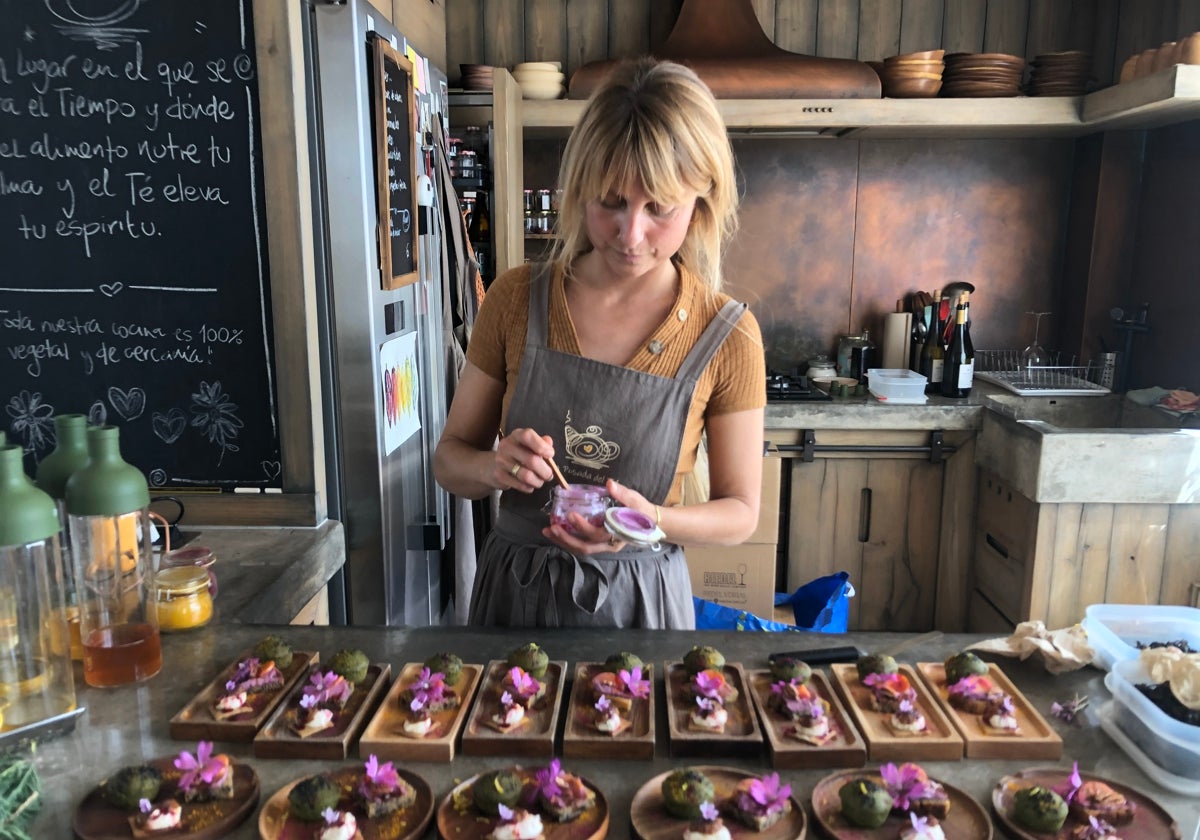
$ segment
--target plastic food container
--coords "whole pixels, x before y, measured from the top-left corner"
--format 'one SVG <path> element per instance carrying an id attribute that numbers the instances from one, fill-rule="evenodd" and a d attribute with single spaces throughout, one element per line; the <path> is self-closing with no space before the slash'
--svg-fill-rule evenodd
<path id="1" fill-rule="evenodd" d="M 1113 720 L 1117 727 L 1156 765 L 1174 776 L 1195 780 L 1200 779 L 1200 728 L 1174 719 L 1161 710 L 1136 688 L 1137 684 L 1151 683 L 1148 672 L 1138 657 L 1116 662 L 1105 678 L 1105 685 L 1113 695 Z"/>
<path id="2" fill-rule="evenodd" d="M 1181 606 L 1129 604 L 1093 604 L 1086 609 L 1082 624 L 1088 635 L 1088 641 L 1095 651 L 1094 666 L 1108 671 L 1117 662 L 1138 658 L 1137 644 L 1183 640 L 1194 650 L 1200 651 L 1200 609 Z"/>
<path id="3" fill-rule="evenodd" d="M 919 403 L 926 402 L 925 390 L 928 379 L 923 375 L 906 369 L 873 368 L 869 372 L 869 391 L 881 401 Z"/>

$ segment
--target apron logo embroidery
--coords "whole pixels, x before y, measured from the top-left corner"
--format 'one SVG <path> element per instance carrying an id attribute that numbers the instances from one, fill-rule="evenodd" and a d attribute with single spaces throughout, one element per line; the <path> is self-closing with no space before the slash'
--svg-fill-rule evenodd
<path id="1" fill-rule="evenodd" d="M 567 459 L 583 467 L 601 468 L 619 456 L 621 450 L 618 444 L 605 440 L 602 436 L 602 427 L 594 425 L 587 427 L 583 434 L 577 431 L 568 422 L 564 425 Z"/>

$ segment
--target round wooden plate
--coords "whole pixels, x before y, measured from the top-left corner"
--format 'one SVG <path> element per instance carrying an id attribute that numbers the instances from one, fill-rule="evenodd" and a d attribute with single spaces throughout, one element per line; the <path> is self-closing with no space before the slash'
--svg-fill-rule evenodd
<path id="1" fill-rule="evenodd" d="M 892 813 L 880 828 L 870 829 L 853 826 L 842 817 L 838 791 L 844 783 L 852 779 L 865 777 L 883 783 L 878 773 L 861 770 L 845 770 L 833 774 L 821 780 L 813 790 L 812 804 L 815 821 L 822 835 L 837 840 L 895 840 L 902 828 L 909 824 L 909 817 Z M 946 836 L 955 840 L 993 840 L 992 824 L 983 806 L 964 791 L 939 780 L 934 780 L 940 782 L 949 796 L 951 804 L 948 816 L 941 824 Z"/>
<path id="2" fill-rule="evenodd" d="M 361 766 L 349 766 L 329 772 L 329 777 L 343 789 L 343 806 L 356 816 L 360 833 L 364 840 L 410 840 L 422 836 L 433 815 L 433 795 L 429 784 L 419 776 L 403 768 L 396 768 L 401 778 L 416 790 L 416 799 L 413 804 L 383 817 L 367 819 L 364 809 L 356 803 L 351 806 L 351 793 L 362 779 L 364 772 Z M 310 840 L 314 835 L 314 824 L 292 818 L 289 811 L 288 794 L 295 785 L 304 780 L 307 776 L 295 780 L 279 790 L 267 800 L 259 816 L 259 833 L 262 840 Z"/>
<path id="3" fill-rule="evenodd" d="M 661 792 L 662 783 L 671 772 L 667 772 L 650 779 L 639 788 L 631 803 L 631 823 L 634 835 L 642 840 L 678 840 L 689 821 L 672 816 L 666 811 Z M 804 808 L 793 792 L 791 812 L 765 831 L 759 832 L 742 825 L 731 818 L 723 820 L 733 838 L 764 840 L 804 840 L 806 833 L 806 818 Z M 731 797 L 736 784 L 746 778 L 759 778 L 759 774 L 734 768 L 715 766 L 693 766 L 713 782 L 717 802 Z"/>
<path id="4" fill-rule="evenodd" d="M 1001 778 L 994 787 L 992 793 L 992 805 L 995 813 L 1009 835 L 1020 840 L 1045 840 L 1069 837 L 1071 830 L 1080 824 L 1073 816 L 1069 816 L 1058 834 L 1036 833 L 1023 828 L 1010 818 L 1013 795 L 1021 788 L 1035 785 L 1052 788 L 1065 782 L 1071 773 L 1068 769 L 1056 767 L 1040 767 L 1027 769 Z M 1085 781 L 1098 781 L 1108 785 L 1138 806 L 1132 822 L 1117 827 L 1120 836 L 1142 840 L 1177 840 L 1181 837 L 1179 827 L 1166 811 L 1151 798 L 1125 785 L 1081 770 L 1080 777 Z"/>
<path id="5" fill-rule="evenodd" d="M 455 786 L 442 801 L 437 812 L 437 828 L 440 837 L 455 840 L 481 840 L 491 834 L 499 820 L 485 816 L 474 808 L 470 788 L 481 774 L 477 774 Z M 603 840 L 607 835 L 610 819 L 609 805 L 602 791 L 584 777 L 583 783 L 596 794 L 596 805 L 574 820 L 562 823 L 544 819 L 544 840 Z M 529 782 L 535 779 L 535 769 L 517 765 L 505 768 Z M 455 807 L 456 797 L 462 810 Z"/>
<path id="6" fill-rule="evenodd" d="M 232 765 L 234 769 L 234 797 L 201 803 L 182 803 L 181 828 L 168 833 L 172 840 L 215 840 L 226 836 L 246 819 L 258 804 L 260 793 L 258 775 L 250 765 L 234 761 Z M 110 805 L 102 796 L 99 785 L 84 798 L 75 811 L 73 822 L 74 835 L 81 840 L 114 840 L 134 837 L 133 832 L 128 820 L 132 813 Z M 164 777 L 159 800 L 176 796 L 178 781 L 182 774 L 173 764 L 175 756 L 145 762 L 160 771 Z"/>

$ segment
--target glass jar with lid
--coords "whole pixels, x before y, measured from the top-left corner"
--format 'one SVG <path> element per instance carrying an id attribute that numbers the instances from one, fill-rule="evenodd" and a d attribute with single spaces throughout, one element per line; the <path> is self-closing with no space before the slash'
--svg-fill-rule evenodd
<path id="1" fill-rule="evenodd" d="M 816 379 L 831 379 L 836 378 L 837 374 L 833 361 L 828 358 L 825 354 L 819 354 L 809 359 L 807 363 L 806 377 L 811 380 Z"/>
<path id="2" fill-rule="evenodd" d="M 162 569 L 155 577 L 156 598 L 159 627 L 162 632 L 173 632 L 199 628 L 209 623 L 213 615 L 213 601 L 209 589 L 209 579 L 207 570 L 198 566 L 179 566 Z"/>
<path id="3" fill-rule="evenodd" d="M 591 524 L 597 527 L 604 527 L 606 511 L 612 500 L 604 486 L 572 484 L 565 487 L 558 485 L 553 486 L 549 510 L 551 525 L 560 525 L 570 533 L 574 533 L 569 517 L 570 513 L 578 513 Z"/>

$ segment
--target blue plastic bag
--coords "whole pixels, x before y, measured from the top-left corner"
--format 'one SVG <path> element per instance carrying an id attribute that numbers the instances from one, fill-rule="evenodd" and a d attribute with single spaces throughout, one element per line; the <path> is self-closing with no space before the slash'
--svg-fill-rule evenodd
<path id="1" fill-rule="evenodd" d="M 777 632 L 784 631 L 794 631 L 798 629 L 789 625 L 763 619 L 750 613 L 693 596 L 697 629 Z"/>
<path id="2" fill-rule="evenodd" d="M 797 629 L 827 633 L 843 633 L 847 631 L 849 598 L 853 597 L 854 591 L 847 572 L 840 572 L 835 574 L 818 578 L 800 587 L 793 594 L 777 593 L 775 601 L 776 606 L 791 604 Z"/>

